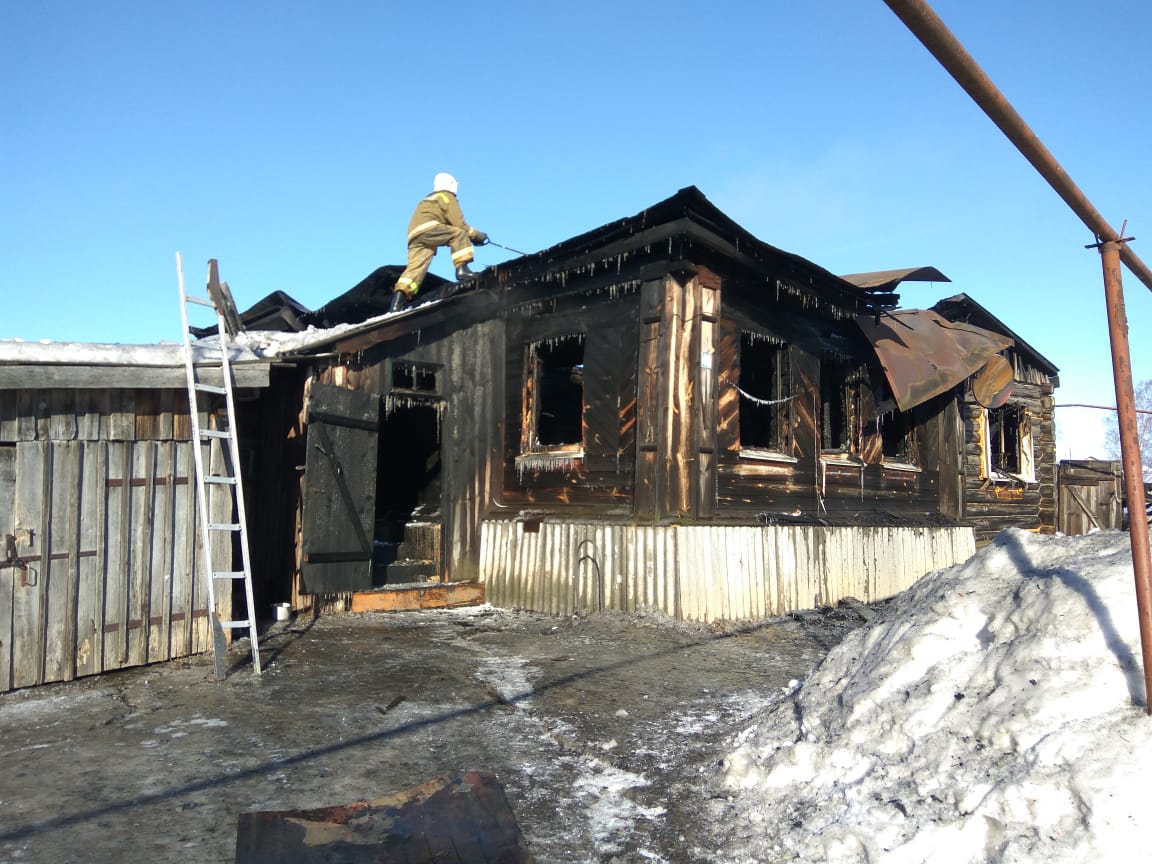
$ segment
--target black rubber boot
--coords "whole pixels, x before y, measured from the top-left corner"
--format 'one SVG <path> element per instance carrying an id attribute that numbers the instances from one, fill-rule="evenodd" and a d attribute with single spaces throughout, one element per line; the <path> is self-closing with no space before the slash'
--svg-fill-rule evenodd
<path id="1" fill-rule="evenodd" d="M 409 303 L 409 299 L 406 293 L 397 289 L 393 294 L 389 310 L 389 313 L 399 312 L 408 307 Z"/>
<path id="2" fill-rule="evenodd" d="M 470 270 L 467 263 L 457 266 L 455 272 L 456 280 L 459 282 L 469 281 L 478 278 L 479 274 Z"/>

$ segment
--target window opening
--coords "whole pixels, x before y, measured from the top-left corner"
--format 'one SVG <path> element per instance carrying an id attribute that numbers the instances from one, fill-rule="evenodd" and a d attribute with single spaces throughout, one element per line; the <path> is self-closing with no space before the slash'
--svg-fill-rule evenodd
<path id="1" fill-rule="evenodd" d="M 821 450 L 854 453 L 859 452 L 863 391 L 863 372 L 849 363 L 825 356 L 821 364 Z"/>
<path id="2" fill-rule="evenodd" d="M 579 449 L 583 444 L 584 374 L 585 334 L 575 334 L 533 344 L 529 347 L 526 395 L 527 416 L 525 425 L 531 434 L 523 450 L 528 451 L 543 449 Z"/>
<path id="3" fill-rule="evenodd" d="M 880 418 L 880 426 L 882 442 L 882 453 L 885 458 L 898 461 L 911 462 L 910 433 L 910 425 L 906 414 L 894 409 L 892 412 Z"/>
<path id="4" fill-rule="evenodd" d="M 877 395 L 877 405 L 887 405 L 891 410 L 877 416 L 877 424 L 881 438 L 882 456 L 884 461 L 913 465 L 917 462 L 913 441 L 913 428 L 911 411 L 905 412 L 900 410 L 890 392 L 886 380 L 880 386 Z"/>
<path id="5" fill-rule="evenodd" d="M 756 334 L 744 332 L 741 337 L 739 381 L 737 387 L 739 395 L 740 448 L 758 449 L 787 452 L 790 444 L 790 412 L 789 377 L 787 347 L 782 343 Z"/>
<path id="6" fill-rule="evenodd" d="M 393 363 L 391 373 L 391 389 L 419 393 L 434 394 L 439 392 L 437 377 L 438 367 L 430 364 L 416 363 L 403 361 Z"/>
<path id="7" fill-rule="evenodd" d="M 1030 422 L 1024 406 L 1017 404 L 1008 404 L 987 411 L 986 448 L 986 464 L 991 472 L 1001 472 L 1029 481 L 1034 481 L 1034 465 Z"/>

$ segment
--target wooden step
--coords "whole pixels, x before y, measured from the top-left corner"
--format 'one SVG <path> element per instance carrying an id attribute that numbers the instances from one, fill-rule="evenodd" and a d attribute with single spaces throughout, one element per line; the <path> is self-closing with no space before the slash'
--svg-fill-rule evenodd
<path id="1" fill-rule="evenodd" d="M 479 582 L 459 582 L 455 583 L 430 583 L 384 587 L 370 591 L 354 592 L 352 596 L 351 612 L 390 611 L 409 611 L 425 609 L 452 608 L 482 605 L 485 601 L 485 585 Z"/>

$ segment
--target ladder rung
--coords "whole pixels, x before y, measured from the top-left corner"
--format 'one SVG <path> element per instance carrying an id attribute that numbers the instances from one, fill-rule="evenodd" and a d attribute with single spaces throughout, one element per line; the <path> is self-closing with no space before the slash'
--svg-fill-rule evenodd
<path id="1" fill-rule="evenodd" d="M 226 439 L 229 438 L 231 433 L 227 431 L 215 430 L 201 430 L 200 433 L 201 437 L 206 438 Z"/>
<path id="2" fill-rule="evenodd" d="M 232 629 L 247 628 L 251 626 L 250 622 L 247 620 L 238 620 L 234 621 L 221 621 L 220 623 L 221 627 L 228 629 Z"/>
<path id="3" fill-rule="evenodd" d="M 209 299 L 194 296 L 186 295 L 184 300 L 188 303 L 205 306 L 212 308 L 215 308 L 213 302 Z"/>
<path id="4" fill-rule="evenodd" d="M 234 485 L 236 484 L 236 478 L 228 476 L 208 476 L 204 478 L 205 482 L 211 484 Z"/>
<path id="5" fill-rule="evenodd" d="M 246 575 L 244 571 L 216 571 L 211 575 L 216 579 L 223 579 L 236 580 L 246 578 Z"/>
<path id="6" fill-rule="evenodd" d="M 220 386 L 200 383 L 196 383 L 195 388 L 199 391 L 218 395 L 228 393 L 227 388 Z"/>
<path id="7" fill-rule="evenodd" d="M 239 523 L 209 523 L 208 527 L 211 530 L 234 531 L 239 531 L 241 527 Z"/>

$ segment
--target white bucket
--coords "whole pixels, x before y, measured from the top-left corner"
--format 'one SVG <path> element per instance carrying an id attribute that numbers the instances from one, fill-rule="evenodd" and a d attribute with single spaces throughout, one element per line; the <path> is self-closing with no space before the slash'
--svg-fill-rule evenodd
<path id="1" fill-rule="evenodd" d="M 276 621 L 286 621 L 290 619 L 291 603 L 275 603 L 273 605 L 274 617 Z"/>

